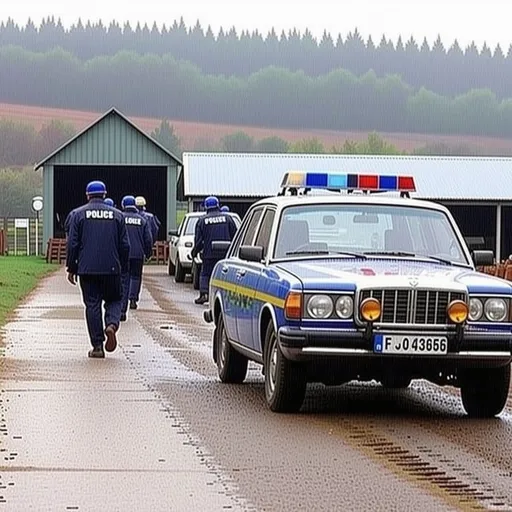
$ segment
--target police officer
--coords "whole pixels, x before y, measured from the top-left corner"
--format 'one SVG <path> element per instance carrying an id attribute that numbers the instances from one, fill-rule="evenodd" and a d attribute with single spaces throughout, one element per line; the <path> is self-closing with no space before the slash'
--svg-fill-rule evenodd
<path id="1" fill-rule="evenodd" d="M 66 238 L 69 236 L 69 232 L 73 215 L 78 208 L 75 208 L 68 214 L 65 220 L 64 227 Z"/>
<path id="2" fill-rule="evenodd" d="M 147 220 L 151 231 L 152 236 L 153 244 L 157 241 L 158 234 L 160 227 L 161 223 L 157 217 L 157 216 L 151 213 L 146 210 L 146 199 L 142 196 L 138 196 L 134 199 L 136 200 L 136 205 L 138 209 L 140 214 Z"/>
<path id="3" fill-rule="evenodd" d="M 192 250 L 192 257 L 195 258 L 202 250 L 202 265 L 200 279 L 200 295 L 195 301 L 196 304 L 203 304 L 208 302 L 209 281 L 214 267 L 218 260 L 213 254 L 212 249 L 212 241 L 231 241 L 237 229 L 236 225 L 231 215 L 221 212 L 218 199 L 214 195 L 205 199 L 204 204 L 206 210 L 206 214 L 200 218 L 196 225 L 194 246 Z"/>
<path id="4" fill-rule="evenodd" d="M 106 336 L 105 351 L 113 352 L 117 345 L 116 333 L 119 327 L 122 303 L 122 289 L 121 276 L 128 268 L 130 245 L 125 222 L 122 213 L 104 203 L 107 188 L 102 181 L 91 181 L 86 188 L 87 204 L 76 209 L 72 215 L 67 243 L 67 262 L 68 280 L 71 284 L 76 285 L 78 275 L 86 312 L 86 321 L 91 343 L 93 347 L 89 352 L 89 357 L 98 358 L 105 358 L 103 344 Z M 105 330 L 102 317 L 102 307 L 104 301 L 105 311 Z"/>
<path id="5" fill-rule="evenodd" d="M 131 309 L 136 309 L 141 287 L 144 258 L 150 258 L 152 253 L 152 238 L 148 222 L 140 214 L 136 206 L 135 197 L 132 195 L 127 195 L 122 200 L 123 214 L 130 242 L 129 267 L 129 271 L 123 274 L 123 301 L 121 317 L 121 321 L 125 321 L 129 300 Z"/>

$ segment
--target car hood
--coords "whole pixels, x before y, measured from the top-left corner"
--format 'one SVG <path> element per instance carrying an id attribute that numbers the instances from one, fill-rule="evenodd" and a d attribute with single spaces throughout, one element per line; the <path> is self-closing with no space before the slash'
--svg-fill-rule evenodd
<path id="1" fill-rule="evenodd" d="M 276 263 L 275 266 L 293 275 L 300 281 L 305 289 L 316 290 L 320 289 L 335 290 L 354 290 L 358 288 L 390 288 L 447 289 L 455 291 L 468 291 L 472 293 L 489 293 L 512 294 L 512 284 L 507 281 L 466 268 L 416 260 L 394 259 L 374 259 L 360 260 L 336 258 L 314 259 Z"/>

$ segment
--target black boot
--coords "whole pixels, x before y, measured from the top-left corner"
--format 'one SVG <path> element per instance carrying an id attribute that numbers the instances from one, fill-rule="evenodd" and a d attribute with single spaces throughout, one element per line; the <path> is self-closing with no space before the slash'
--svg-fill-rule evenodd
<path id="1" fill-rule="evenodd" d="M 129 304 L 130 309 L 135 310 L 136 310 L 138 306 L 136 301 L 134 300 L 130 300 L 130 306 Z"/>
<path id="2" fill-rule="evenodd" d="M 201 293 L 200 295 L 194 302 L 199 305 L 206 304 L 204 303 L 208 302 L 208 294 L 204 293 Z"/>
<path id="3" fill-rule="evenodd" d="M 97 346 L 95 347 L 89 351 L 88 356 L 91 358 L 104 358 L 105 356 L 103 346 Z"/>

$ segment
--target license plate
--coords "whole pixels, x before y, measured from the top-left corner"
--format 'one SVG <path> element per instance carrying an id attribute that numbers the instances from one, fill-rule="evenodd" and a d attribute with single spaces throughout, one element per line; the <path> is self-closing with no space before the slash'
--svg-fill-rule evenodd
<path id="1" fill-rule="evenodd" d="M 374 353 L 391 354 L 431 355 L 442 355 L 447 354 L 448 348 L 448 342 L 447 337 L 427 335 L 391 335 L 377 334 L 374 338 Z"/>

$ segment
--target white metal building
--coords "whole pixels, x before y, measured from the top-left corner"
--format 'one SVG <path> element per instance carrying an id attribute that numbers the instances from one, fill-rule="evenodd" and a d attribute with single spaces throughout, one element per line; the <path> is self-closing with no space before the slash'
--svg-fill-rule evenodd
<path id="1" fill-rule="evenodd" d="M 498 261 L 512 253 L 512 158 L 480 157 L 383 156 L 337 155 L 230 153 L 183 153 L 184 168 L 178 181 L 178 200 L 189 201 L 189 210 L 197 210 L 206 196 L 214 195 L 242 216 L 254 201 L 277 193 L 284 173 L 292 171 L 327 172 L 388 175 L 414 175 L 417 191 L 412 197 L 437 201 L 450 208 L 468 241 L 475 248 L 485 248 L 494 250 Z"/>

